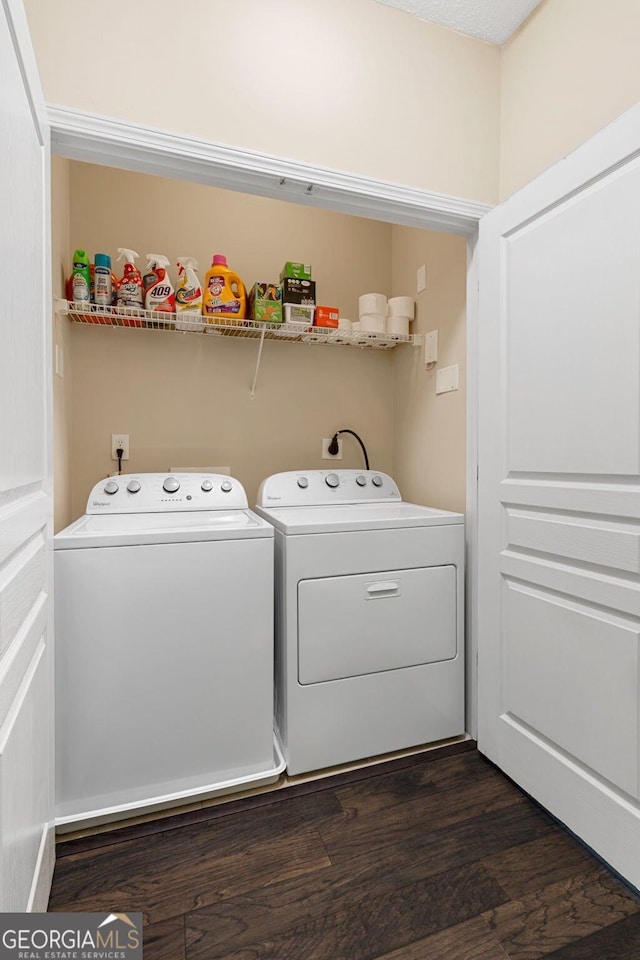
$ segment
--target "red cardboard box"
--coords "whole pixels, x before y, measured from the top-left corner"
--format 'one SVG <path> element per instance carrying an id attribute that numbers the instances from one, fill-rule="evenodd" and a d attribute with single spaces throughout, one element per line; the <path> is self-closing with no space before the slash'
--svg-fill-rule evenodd
<path id="1" fill-rule="evenodd" d="M 338 328 L 339 324 L 339 309 L 334 307 L 324 306 L 317 306 L 315 312 L 314 325 L 322 327 Z"/>

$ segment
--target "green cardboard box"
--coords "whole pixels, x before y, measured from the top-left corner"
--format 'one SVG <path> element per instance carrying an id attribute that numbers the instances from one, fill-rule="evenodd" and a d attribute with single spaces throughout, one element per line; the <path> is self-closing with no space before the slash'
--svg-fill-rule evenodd
<path id="1" fill-rule="evenodd" d="M 286 278 L 304 280 L 311 280 L 312 276 L 312 272 L 311 265 L 298 262 L 287 261 L 284 265 L 279 276 L 281 281 Z"/>
<path id="2" fill-rule="evenodd" d="M 256 282 L 250 292 L 249 299 L 250 318 L 256 322 L 279 323 L 283 321 L 281 294 L 281 288 L 279 284 L 260 282 Z"/>

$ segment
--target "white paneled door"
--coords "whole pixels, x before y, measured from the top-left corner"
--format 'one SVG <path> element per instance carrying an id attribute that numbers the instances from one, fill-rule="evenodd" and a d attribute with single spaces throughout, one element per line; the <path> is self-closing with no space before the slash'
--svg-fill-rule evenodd
<path id="1" fill-rule="evenodd" d="M 631 882 L 640 887 L 639 679 L 640 583 L 640 109 L 633 110 L 488 215 L 480 224 L 479 573 L 479 748 Z"/>
<path id="2" fill-rule="evenodd" d="M 49 138 L 48 127 L 22 4 L 13 0 L 2 0 L 0 7 L 0 178 L 1 189 L 0 258 L 0 911 L 46 910 L 53 863 L 53 758 L 51 614 L 50 604 L 52 491 L 51 487 L 49 229 Z"/>

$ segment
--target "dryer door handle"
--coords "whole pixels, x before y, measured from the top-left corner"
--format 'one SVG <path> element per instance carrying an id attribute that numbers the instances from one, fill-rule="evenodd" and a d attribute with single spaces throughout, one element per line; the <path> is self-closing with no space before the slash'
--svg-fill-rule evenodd
<path id="1" fill-rule="evenodd" d="M 379 599 L 396 596 L 400 595 L 400 581 L 377 581 L 368 583 L 365 586 L 367 597 L 364 599 Z"/>

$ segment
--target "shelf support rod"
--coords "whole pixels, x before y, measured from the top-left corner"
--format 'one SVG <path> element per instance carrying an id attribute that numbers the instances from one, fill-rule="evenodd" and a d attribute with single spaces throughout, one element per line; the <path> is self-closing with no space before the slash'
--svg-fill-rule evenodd
<path id="1" fill-rule="evenodd" d="M 255 370 L 250 395 L 251 400 L 255 400 L 255 391 L 259 373 L 266 331 L 266 323 L 262 325 L 259 347 Z"/>

